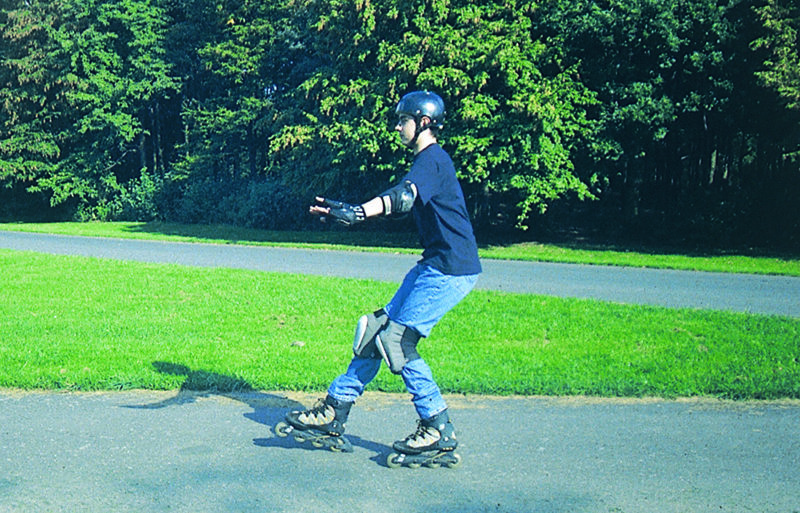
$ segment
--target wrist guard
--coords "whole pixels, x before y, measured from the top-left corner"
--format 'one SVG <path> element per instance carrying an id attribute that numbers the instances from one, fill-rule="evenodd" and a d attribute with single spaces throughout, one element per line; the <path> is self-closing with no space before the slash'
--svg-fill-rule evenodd
<path id="1" fill-rule="evenodd" d="M 348 226 L 364 221 L 367 218 L 362 205 L 355 205 L 335 200 L 323 199 L 320 205 L 330 208 L 328 215 L 334 218 L 337 223 Z"/>

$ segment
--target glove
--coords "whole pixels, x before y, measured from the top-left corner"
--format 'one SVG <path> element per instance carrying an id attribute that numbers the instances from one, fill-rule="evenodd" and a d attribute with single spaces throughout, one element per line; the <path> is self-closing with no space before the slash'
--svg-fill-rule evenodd
<path id="1" fill-rule="evenodd" d="M 335 219 L 335 221 L 345 226 L 349 226 L 363 221 L 367 218 L 362 205 L 353 205 L 343 202 L 334 200 L 317 198 L 317 206 L 329 208 L 328 214 Z"/>

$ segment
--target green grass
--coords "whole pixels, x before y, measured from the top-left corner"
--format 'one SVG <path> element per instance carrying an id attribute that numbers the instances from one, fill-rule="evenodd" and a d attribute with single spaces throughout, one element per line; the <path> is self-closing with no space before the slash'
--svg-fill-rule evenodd
<path id="1" fill-rule="evenodd" d="M 0 224 L 0 230 L 7 230 L 89 236 L 220 243 L 303 247 L 308 248 L 419 253 L 416 234 L 388 233 L 384 231 L 351 231 L 336 229 L 321 231 L 267 231 L 215 225 L 186 225 L 166 223 L 146 223 L 119 222 L 115 223 L 12 223 Z M 544 244 L 529 242 L 512 244 L 481 244 L 480 253 L 482 258 L 659 268 L 719 272 L 800 276 L 800 255 L 764 255 L 755 251 L 734 253 L 727 251 L 705 252 L 670 251 L 639 248 L 635 249 L 582 244 Z M 373 227 L 381 227 L 378 221 Z"/>
<path id="2" fill-rule="evenodd" d="M 0 250 L 0 388 L 101 390 L 140 389 L 294 390 L 321 391 L 344 369 L 351 355 L 352 334 L 357 317 L 387 302 L 396 285 L 389 283 L 222 269 L 205 269 Z M 539 296 L 475 291 L 443 319 L 419 350 L 431 365 L 442 390 L 451 393 L 486 394 L 641 396 L 709 396 L 743 399 L 800 398 L 800 320 L 768 316 L 631 306 Z M 404 391 L 402 380 L 383 369 L 371 388 L 395 392 Z"/>

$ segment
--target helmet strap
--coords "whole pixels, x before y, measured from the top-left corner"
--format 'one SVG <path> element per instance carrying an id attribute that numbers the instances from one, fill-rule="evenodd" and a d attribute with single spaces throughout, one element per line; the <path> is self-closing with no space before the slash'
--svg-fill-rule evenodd
<path id="1" fill-rule="evenodd" d="M 430 123 L 426 124 L 427 125 L 422 126 L 420 122 L 424 116 L 414 116 L 415 126 L 415 132 L 414 137 L 410 140 L 408 145 L 410 148 L 414 148 L 418 139 L 419 135 L 426 130 L 430 128 Z"/>

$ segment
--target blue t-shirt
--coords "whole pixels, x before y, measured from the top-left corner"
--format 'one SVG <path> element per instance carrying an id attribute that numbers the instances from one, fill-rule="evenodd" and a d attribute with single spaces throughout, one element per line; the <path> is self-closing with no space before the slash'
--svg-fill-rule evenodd
<path id="1" fill-rule="evenodd" d="M 428 264 L 447 275 L 468 275 L 480 273 L 482 269 L 478 256 L 477 245 L 467 211 L 462 189 L 457 179 L 453 162 L 447 153 L 437 144 L 432 144 L 416 155 L 409 171 L 403 180 L 407 180 L 415 184 L 418 194 L 412 210 L 420 236 L 423 251 L 421 263 Z"/>

